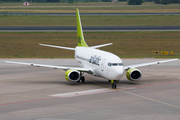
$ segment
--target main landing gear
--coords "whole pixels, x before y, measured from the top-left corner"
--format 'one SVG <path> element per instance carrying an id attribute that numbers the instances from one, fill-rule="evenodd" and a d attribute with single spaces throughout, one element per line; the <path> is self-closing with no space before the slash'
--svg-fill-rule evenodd
<path id="1" fill-rule="evenodd" d="M 85 77 L 83 75 L 80 79 L 82 82 L 83 84 L 85 81 Z"/>
<path id="2" fill-rule="evenodd" d="M 85 77 L 83 76 L 81 76 L 79 81 L 76 82 L 79 83 L 81 82 L 84 83 L 85 81 Z"/>

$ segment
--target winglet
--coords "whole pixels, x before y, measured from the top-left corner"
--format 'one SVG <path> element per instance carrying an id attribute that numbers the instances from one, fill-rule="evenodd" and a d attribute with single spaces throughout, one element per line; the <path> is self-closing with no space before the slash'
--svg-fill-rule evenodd
<path id="1" fill-rule="evenodd" d="M 84 39 L 82 27 L 80 18 L 79 11 L 80 10 L 76 9 L 76 14 L 77 28 L 77 34 L 78 46 L 87 47 L 88 47 L 88 46 Z"/>

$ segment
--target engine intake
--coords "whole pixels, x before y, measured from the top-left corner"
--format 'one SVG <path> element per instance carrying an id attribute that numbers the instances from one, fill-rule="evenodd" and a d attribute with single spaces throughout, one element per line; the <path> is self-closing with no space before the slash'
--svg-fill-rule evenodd
<path id="1" fill-rule="evenodd" d="M 134 68 L 132 69 L 128 69 L 126 73 L 126 75 L 127 79 L 131 81 L 135 81 L 140 80 L 142 75 L 141 74 L 141 73 L 138 69 Z"/>
<path id="2" fill-rule="evenodd" d="M 79 71 L 70 69 L 71 70 L 67 70 L 65 73 L 65 77 L 67 81 L 71 81 L 75 82 L 80 80 L 80 72 Z"/>

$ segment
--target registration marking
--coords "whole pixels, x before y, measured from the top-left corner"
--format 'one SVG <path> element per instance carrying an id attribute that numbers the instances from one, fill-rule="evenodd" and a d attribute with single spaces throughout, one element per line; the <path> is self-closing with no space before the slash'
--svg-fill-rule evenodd
<path id="1" fill-rule="evenodd" d="M 48 96 L 55 97 L 72 97 L 84 95 L 95 94 L 100 93 L 111 92 L 116 90 L 105 88 L 103 89 L 97 89 L 82 91 L 72 92 L 66 93 L 56 94 L 50 95 Z"/>

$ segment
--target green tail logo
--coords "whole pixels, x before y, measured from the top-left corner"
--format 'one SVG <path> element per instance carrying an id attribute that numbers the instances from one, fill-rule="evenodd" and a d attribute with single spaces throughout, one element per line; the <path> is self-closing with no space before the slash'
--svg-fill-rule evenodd
<path id="1" fill-rule="evenodd" d="M 80 17 L 78 8 L 77 10 L 76 8 L 76 13 L 77 27 L 77 34 L 78 46 L 87 47 L 88 47 L 88 46 L 84 39 L 82 28 Z"/>

